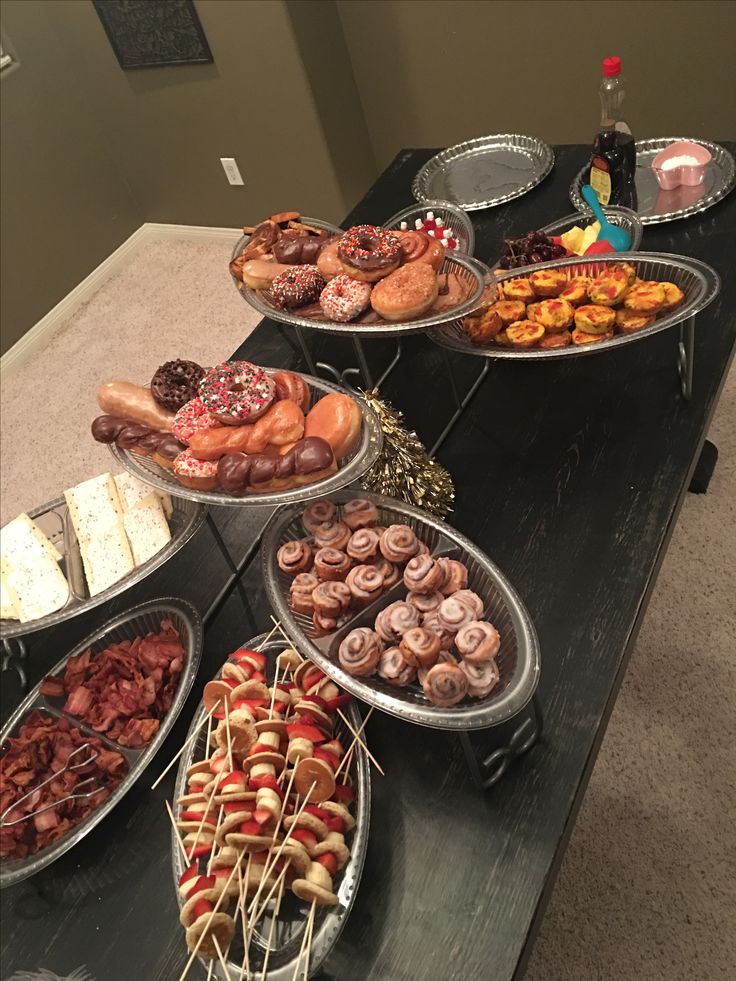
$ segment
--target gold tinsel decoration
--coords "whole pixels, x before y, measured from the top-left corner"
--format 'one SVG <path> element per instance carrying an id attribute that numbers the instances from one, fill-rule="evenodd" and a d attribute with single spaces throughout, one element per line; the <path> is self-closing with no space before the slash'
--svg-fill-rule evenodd
<path id="1" fill-rule="evenodd" d="M 451 511 L 454 498 L 454 486 L 451 474 L 434 459 L 429 457 L 426 449 L 415 433 L 407 430 L 403 424 L 404 415 L 388 403 L 379 398 L 378 388 L 362 393 L 368 405 L 378 416 L 383 433 L 384 443 L 380 457 L 369 471 L 360 480 L 366 489 L 401 500 L 421 508 L 441 518 Z"/>

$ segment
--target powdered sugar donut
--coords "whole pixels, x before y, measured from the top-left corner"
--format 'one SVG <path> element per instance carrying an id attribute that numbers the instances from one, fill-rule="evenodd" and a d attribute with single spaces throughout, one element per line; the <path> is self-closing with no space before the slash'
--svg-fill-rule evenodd
<path id="1" fill-rule="evenodd" d="M 372 287 L 369 283 L 358 281 L 344 274 L 332 279 L 320 294 L 320 305 L 324 313 L 330 320 L 340 322 L 349 322 L 369 306 Z"/>
<path id="2" fill-rule="evenodd" d="M 192 436 L 197 432 L 212 428 L 220 428 L 222 424 L 204 405 L 200 397 L 196 397 L 188 402 L 177 411 L 171 429 L 172 435 L 181 443 L 188 445 Z"/>

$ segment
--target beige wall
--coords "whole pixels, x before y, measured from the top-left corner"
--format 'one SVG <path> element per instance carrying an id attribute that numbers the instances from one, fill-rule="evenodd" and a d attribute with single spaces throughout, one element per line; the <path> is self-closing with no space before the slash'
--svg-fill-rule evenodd
<path id="1" fill-rule="evenodd" d="M 550 143 L 591 142 L 600 116 L 597 89 L 602 57 L 609 54 L 621 55 L 628 86 L 627 109 L 635 136 L 688 135 L 714 139 L 736 139 L 736 88 L 734 84 L 734 39 L 736 35 L 736 4 L 730 0 L 540 0 L 435 0 L 421 3 L 410 0 L 337 0 L 377 164 L 383 168 L 402 146 L 443 146 L 490 132 L 520 132 L 533 134 Z"/>

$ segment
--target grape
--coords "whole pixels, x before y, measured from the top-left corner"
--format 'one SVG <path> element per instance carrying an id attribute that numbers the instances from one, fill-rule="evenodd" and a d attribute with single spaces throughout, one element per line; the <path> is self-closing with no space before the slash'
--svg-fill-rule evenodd
<path id="1" fill-rule="evenodd" d="M 552 259 L 552 250 L 550 246 L 544 245 L 540 245 L 537 250 L 542 257 L 542 261 L 546 261 Z"/>
<path id="2" fill-rule="evenodd" d="M 511 262 L 514 260 L 507 255 L 503 255 L 499 263 L 500 268 L 507 270 L 507 269 L 511 268 Z"/>
<path id="3" fill-rule="evenodd" d="M 538 251 L 534 251 L 531 256 L 531 263 L 539 263 L 544 261 L 544 256 Z"/>
<path id="4" fill-rule="evenodd" d="M 566 256 L 566 250 L 564 246 L 558 243 L 553 243 L 551 247 L 552 255 L 553 258 L 558 258 Z"/>

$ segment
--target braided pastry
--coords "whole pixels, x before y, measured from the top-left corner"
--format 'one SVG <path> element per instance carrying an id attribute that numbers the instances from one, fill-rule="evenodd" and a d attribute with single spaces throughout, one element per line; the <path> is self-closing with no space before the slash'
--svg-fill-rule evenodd
<path id="1" fill-rule="evenodd" d="M 500 649 L 501 640 L 498 632 L 494 626 L 484 621 L 471 620 L 459 630 L 455 639 L 455 645 L 458 652 L 464 660 L 472 664 L 478 664 L 495 658 Z"/>
<path id="2" fill-rule="evenodd" d="M 277 553 L 278 568 L 289 575 L 294 576 L 309 571 L 312 566 L 313 557 L 311 548 L 306 542 L 294 540 L 286 543 L 280 547 Z"/>
<path id="3" fill-rule="evenodd" d="M 378 664 L 383 648 L 380 638 L 374 631 L 366 627 L 360 627 L 352 630 L 340 644 L 338 654 L 339 662 L 346 672 L 355 676 L 366 676 L 372 674 Z"/>
<path id="4" fill-rule="evenodd" d="M 397 644 L 406 631 L 419 626 L 419 613 L 414 607 L 404 601 L 397 601 L 384 608 L 377 616 L 375 622 L 375 629 L 381 639 L 390 644 Z"/>
<path id="5" fill-rule="evenodd" d="M 312 534 L 321 524 L 335 522 L 337 519 L 337 507 L 331 500 L 324 499 L 311 502 L 305 509 L 302 516 L 302 522 L 308 534 Z"/>
<path id="6" fill-rule="evenodd" d="M 351 591 L 344 582 L 334 581 L 319 583 L 312 593 L 312 600 L 315 612 L 321 616 L 336 619 L 348 609 L 352 598 Z"/>
<path id="7" fill-rule="evenodd" d="M 380 596 L 383 590 L 383 576 L 375 566 L 369 565 L 359 565 L 350 570 L 346 578 L 346 582 L 355 600 L 365 604 L 369 603 Z"/>
<path id="8" fill-rule="evenodd" d="M 429 670 L 424 678 L 423 685 L 424 694 L 431 703 L 439 707 L 448 707 L 459 703 L 468 694 L 468 680 L 458 664 L 446 662 L 437 664 Z"/>
<path id="9" fill-rule="evenodd" d="M 347 544 L 346 549 L 348 555 L 355 560 L 361 563 L 369 563 L 374 561 L 379 555 L 379 545 L 380 537 L 378 533 L 371 528 L 362 528 L 353 532 Z"/>
<path id="10" fill-rule="evenodd" d="M 482 698 L 489 694 L 499 681 L 500 675 L 499 668 L 494 658 L 481 663 L 470 663 L 464 659 L 459 665 L 468 680 L 468 695 L 477 698 Z"/>
<path id="11" fill-rule="evenodd" d="M 475 619 L 474 613 L 467 604 L 456 600 L 453 595 L 445 598 L 438 608 L 437 613 L 438 623 L 447 631 L 453 633 L 457 633 L 461 628 Z"/>
<path id="12" fill-rule="evenodd" d="M 400 650 L 406 661 L 415 667 L 430 668 L 437 662 L 440 652 L 440 637 L 423 627 L 415 627 L 405 632 L 400 643 Z"/>
<path id="13" fill-rule="evenodd" d="M 351 536 L 350 530 L 346 525 L 339 521 L 327 521 L 314 528 L 312 532 L 315 542 L 319 548 L 328 547 L 344 550 Z"/>
<path id="14" fill-rule="evenodd" d="M 312 594 L 315 589 L 319 584 L 319 579 L 312 573 L 301 573 L 295 577 L 290 587 L 290 602 L 292 609 L 300 613 L 312 614 L 314 609 Z"/>
<path id="15" fill-rule="evenodd" d="M 447 596 L 459 590 L 466 589 L 468 584 L 468 574 L 467 567 L 462 563 L 456 560 L 443 557 L 436 560 L 444 571 L 445 577 L 444 582 L 439 588 L 442 593 Z"/>
<path id="16" fill-rule="evenodd" d="M 321 579 L 331 581 L 344 581 L 351 567 L 351 560 L 345 553 L 338 549 L 330 547 L 319 548 L 314 557 L 314 571 Z"/>
<path id="17" fill-rule="evenodd" d="M 419 551 L 419 542 L 414 532 L 408 525 L 396 524 L 388 527 L 382 536 L 380 542 L 380 549 L 382 554 L 388 561 L 402 565 Z"/>
<path id="18" fill-rule="evenodd" d="M 378 520 L 378 510 L 373 503 L 365 499 L 355 499 L 348 502 L 342 506 L 342 519 L 345 524 L 354 531 L 363 528 L 375 526 Z"/>
<path id="19" fill-rule="evenodd" d="M 406 597 L 406 601 L 417 609 L 420 615 L 425 615 L 436 611 L 445 597 L 440 592 L 428 593 L 417 593 L 410 590 Z"/>
<path id="20" fill-rule="evenodd" d="M 405 686 L 411 683 L 416 677 L 416 668 L 407 662 L 398 647 L 394 646 L 385 650 L 381 656 L 378 665 L 378 675 L 394 686 Z"/>
<path id="21" fill-rule="evenodd" d="M 436 593 L 445 580 L 445 572 L 429 554 L 418 554 L 411 558 L 404 569 L 403 579 L 407 589 L 415 593 L 428 594 Z"/>

